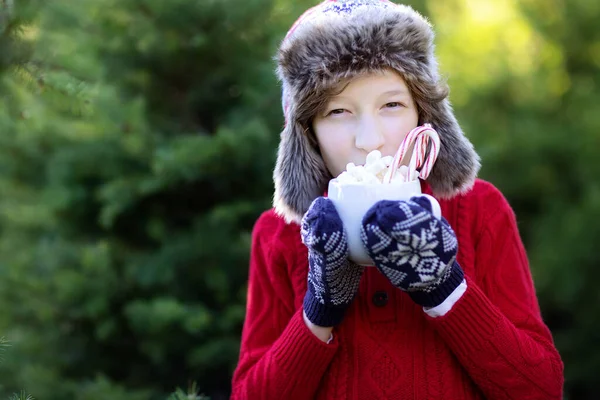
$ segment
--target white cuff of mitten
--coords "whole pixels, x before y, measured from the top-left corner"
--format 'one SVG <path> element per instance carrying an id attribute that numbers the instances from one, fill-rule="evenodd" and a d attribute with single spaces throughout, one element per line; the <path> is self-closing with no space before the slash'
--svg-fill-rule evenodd
<path id="1" fill-rule="evenodd" d="M 465 292 L 467 288 L 467 284 L 465 279 L 464 279 L 449 296 L 440 304 L 434 307 L 430 308 L 423 308 L 426 313 L 431 317 L 439 317 L 444 315 L 451 310 L 453 306 L 462 296 Z"/>

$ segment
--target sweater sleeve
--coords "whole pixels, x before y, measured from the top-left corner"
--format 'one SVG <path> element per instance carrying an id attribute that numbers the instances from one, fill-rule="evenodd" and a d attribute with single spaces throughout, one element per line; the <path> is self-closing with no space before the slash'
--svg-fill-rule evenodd
<path id="1" fill-rule="evenodd" d="M 471 377 L 489 399 L 561 399 L 563 384 L 563 363 L 553 343 L 551 333 L 542 320 L 525 250 L 519 235 L 514 213 L 502 195 L 498 192 L 494 207 L 497 211 L 485 225 L 477 245 L 475 257 L 476 268 L 483 271 L 481 280 L 476 282 L 467 276 L 467 290 L 446 315 L 436 318 L 427 317 L 443 338 Z"/>
<path id="2" fill-rule="evenodd" d="M 323 342 L 310 331 L 304 322 L 302 315 L 302 308 L 294 310 L 293 293 L 286 263 L 293 262 L 289 252 L 284 251 L 278 230 L 282 224 L 274 214 L 265 213 L 258 221 L 253 231 L 247 297 L 246 315 L 242 335 L 239 361 L 233 376 L 232 385 L 232 398 L 237 400 L 248 399 L 256 400 L 301 399 L 313 398 L 319 386 L 321 379 L 339 347 L 335 338 L 328 344 Z"/>

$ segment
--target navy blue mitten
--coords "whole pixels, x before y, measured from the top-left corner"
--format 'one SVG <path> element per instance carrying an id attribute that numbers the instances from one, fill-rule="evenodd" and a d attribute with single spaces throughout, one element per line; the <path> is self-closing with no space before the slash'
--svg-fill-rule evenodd
<path id="1" fill-rule="evenodd" d="M 304 299 L 303 306 L 308 319 L 316 325 L 326 327 L 338 325 L 342 320 L 346 310 L 350 305 L 357 292 L 364 267 L 359 266 L 348 259 L 348 248 L 347 237 L 341 220 L 331 200 L 320 196 L 312 204 L 302 220 L 301 229 L 302 242 L 308 247 L 309 266 L 308 279 L 308 289 Z"/>
<path id="2" fill-rule="evenodd" d="M 373 260 L 376 266 L 391 282 L 395 286 L 407 292 L 416 303 L 426 307 L 434 307 L 442 303 L 457 287 L 463 280 L 463 271 L 456 261 L 458 246 L 456 235 L 444 217 L 436 217 L 433 212 L 434 208 L 428 197 L 418 196 L 406 201 L 381 201 L 372 206 L 363 218 L 361 237 L 369 255 Z"/>

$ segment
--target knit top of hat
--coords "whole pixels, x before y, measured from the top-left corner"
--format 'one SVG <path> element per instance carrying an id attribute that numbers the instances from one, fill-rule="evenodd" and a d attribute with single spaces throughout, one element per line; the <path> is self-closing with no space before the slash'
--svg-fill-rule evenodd
<path id="1" fill-rule="evenodd" d="M 398 5 L 388 0 L 326 0 L 321 3 L 309 9 L 300 16 L 288 31 L 285 39 L 292 37 L 297 28 L 306 22 L 317 23 L 321 20 L 326 21 L 328 17 L 336 16 L 343 17 L 347 17 L 358 14 L 362 8 L 379 8 L 384 9 L 390 7 L 397 7 Z"/>

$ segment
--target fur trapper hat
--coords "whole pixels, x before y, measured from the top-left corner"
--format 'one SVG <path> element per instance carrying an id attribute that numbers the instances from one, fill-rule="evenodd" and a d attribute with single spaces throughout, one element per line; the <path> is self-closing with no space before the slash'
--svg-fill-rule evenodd
<path id="1" fill-rule="evenodd" d="M 326 168 L 310 126 L 315 110 L 325 102 L 333 89 L 342 82 L 364 73 L 381 71 L 389 67 L 401 74 L 412 94 L 419 111 L 419 124 L 430 123 L 439 134 L 441 146 L 437 160 L 427 181 L 434 195 L 439 198 L 448 198 L 471 189 L 480 166 L 479 157 L 458 124 L 447 97 L 447 87 L 440 79 L 434 51 L 434 34 L 430 23 L 412 8 L 385 0 L 327 0 L 305 12 L 292 27 L 282 42 L 276 56 L 278 77 L 282 83 L 282 102 L 285 118 L 285 126 L 282 132 L 274 175 L 275 188 L 274 207 L 287 221 L 300 221 L 313 200 L 324 193 L 332 176 Z"/>

